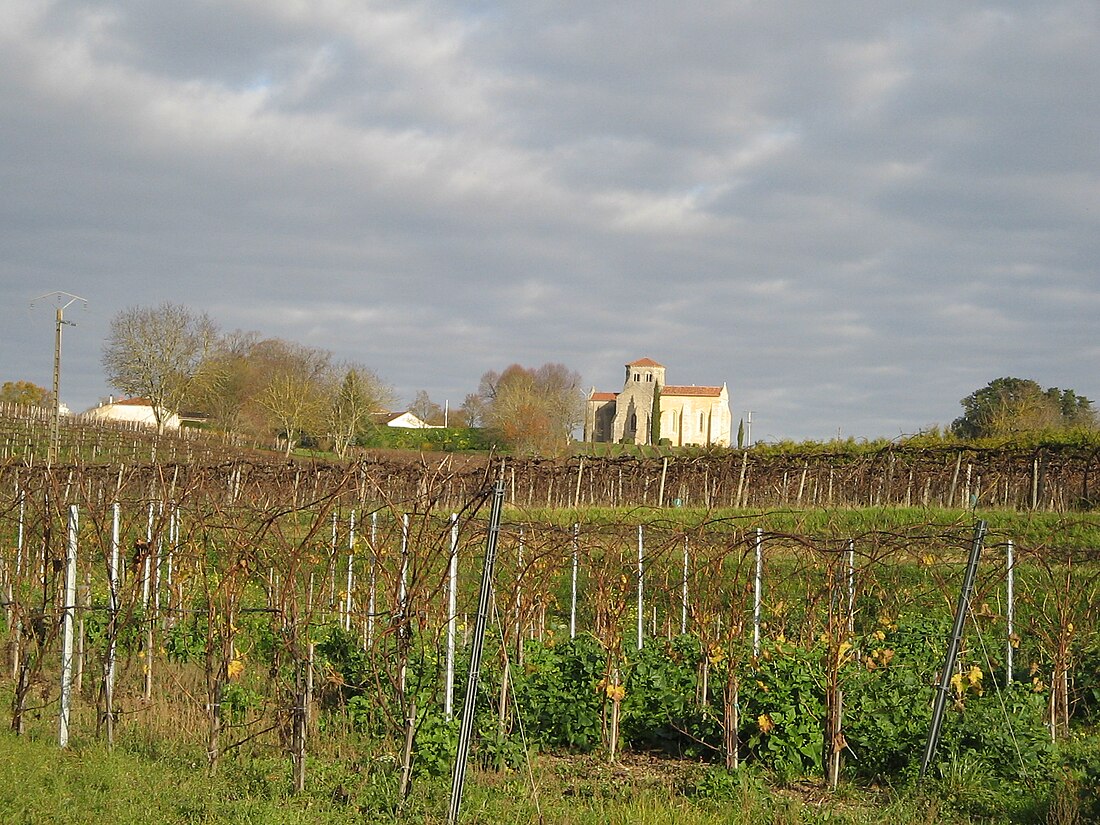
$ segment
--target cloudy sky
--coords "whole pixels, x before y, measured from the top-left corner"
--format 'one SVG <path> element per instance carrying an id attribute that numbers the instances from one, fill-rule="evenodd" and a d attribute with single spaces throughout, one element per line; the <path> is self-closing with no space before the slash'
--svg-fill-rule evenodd
<path id="1" fill-rule="evenodd" d="M 125 308 L 175 302 L 208 314 L 225 330 L 252 330 L 322 348 L 375 369 L 407 404 L 418 389 L 457 405 L 488 369 L 560 361 L 602 390 L 621 389 L 624 363 L 646 355 L 666 364 L 669 383 L 729 384 L 734 421 L 752 409 L 756 439 L 896 436 L 952 421 L 964 395 L 1007 374 L 1100 398 L 1100 8 L 1096 2 L 893 2 L 889 0 L 677 2 L 269 0 L 210 0 L 191 2 L 2 0 L 0 15 L 0 380 L 52 381 L 54 302 L 31 299 L 57 289 L 88 299 L 66 309 L 61 399 L 78 411 L 111 392 L 99 361 L 110 319 Z"/>

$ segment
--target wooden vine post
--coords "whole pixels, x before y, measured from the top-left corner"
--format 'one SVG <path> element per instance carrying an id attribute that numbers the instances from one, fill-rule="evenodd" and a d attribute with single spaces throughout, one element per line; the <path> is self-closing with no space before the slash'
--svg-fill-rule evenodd
<path id="1" fill-rule="evenodd" d="M 844 695 L 841 684 L 841 669 L 847 658 L 852 646 L 849 637 L 852 631 L 853 580 L 852 561 L 853 550 L 850 545 L 846 553 L 837 555 L 829 567 L 830 593 L 826 632 L 827 640 L 825 668 L 825 708 L 822 756 L 826 786 L 832 790 L 837 788 L 842 765 L 842 758 L 846 743 L 842 728 Z"/>

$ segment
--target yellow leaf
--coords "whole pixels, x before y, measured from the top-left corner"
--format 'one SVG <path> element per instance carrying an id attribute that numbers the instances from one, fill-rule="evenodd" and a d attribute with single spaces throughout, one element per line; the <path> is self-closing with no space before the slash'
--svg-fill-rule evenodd
<path id="1" fill-rule="evenodd" d="M 837 660 L 838 664 L 843 662 L 846 655 L 852 647 L 852 646 L 849 642 L 845 641 L 838 647 Z"/>
<path id="2" fill-rule="evenodd" d="M 234 658 L 227 664 L 227 675 L 230 680 L 234 680 L 240 677 L 244 671 L 244 661 L 240 658 Z"/>
<path id="3" fill-rule="evenodd" d="M 757 720 L 758 726 L 761 732 L 766 735 L 770 733 L 775 727 L 774 723 L 771 719 L 769 715 L 765 713 L 760 715 Z"/>
<path id="4" fill-rule="evenodd" d="M 955 673 L 951 678 L 950 683 L 956 697 L 961 697 L 965 689 L 963 682 L 963 678 L 962 674 Z"/>
<path id="5" fill-rule="evenodd" d="M 973 666 L 968 674 L 968 679 L 970 686 L 974 688 L 975 692 L 979 695 L 983 695 L 984 691 L 982 685 L 983 672 L 979 667 Z"/>
<path id="6" fill-rule="evenodd" d="M 716 643 L 709 646 L 708 655 L 709 664 L 716 665 L 723 661 L 726 657 L 725 651 L 721 647 L 719 644 Z"/>

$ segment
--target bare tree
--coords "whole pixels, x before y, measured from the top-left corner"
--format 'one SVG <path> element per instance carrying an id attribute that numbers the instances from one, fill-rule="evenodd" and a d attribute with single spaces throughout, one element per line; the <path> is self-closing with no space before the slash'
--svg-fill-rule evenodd
<path id="1" fill-rule="evenodd" d="M 416 395 L 412 404 L 409 408 L 409 412 L 416 416 L 427 424 L 435 425 L 444 424 L 444 412 L 441 406 L 431 400 L 429 394 L 424 390 L 420 390 Z"/>
<path id="2" fill-rule="evenodd" d="M 158 431 L 163 432 L 165 418 L 178 412 L 182 402 L 196 384 L 200 370 L 216 338 L 216 327 L 206 314 L 196 314 L 182 305 L 166 302 L 156 307 L 135 307 L 122 311 L 112 321 L 102 357 L 109 384 L 123 392 L 147 400 L 152 408 Z"/>
<path id="3" fill-rule="evenodd" d="M 287 456 L 305 433 L 322 434 L 332 394 L 331 352 L 277 340 L 263 341 L 254 349 L 254 357 L 264 358 L 267 380 L 255 397 L 254 406 L 266 415 L 269 423 L 285 441 L 285 447 Z"/>
<path id="4" fill-rule="evenodd" d="M 341 457 L 345 457 L 352 443 L 369 425 L 371 414 L 376 412 L 390 402 L 392 393 L 371 370 L 359 365 L 344 365 L 344 377 L 333 394 L 329 414 L 329 431 L 334 451 Z"/>
<path id="5" fill-rule="evenodd" d="M 474 427 L 487 426 L 488 420 L 488 400 L 478 392 L 467 394 L 461 407 L 466 426 Z"/>
<path id="6" fill-rule="evenodd" d="M 211 423 L 229 433 L 261 429 L 256 421 L 250 419 L 249 408 L 264 385 L 264 365 L 252 355 L 262 342 L 258 332 L 243 332 L 238 330 L 220 338 L 201 370 L 202 380 L 195 393 L 195 402 L 209 417 Z"/>
<path id="7" fill-rule="evenodd" d="M 574 430 L 583 420 L 583 396 L 579 374 L 558 363 L 549 363 L 537 368 L 527 368 L 514 364 L 506 368 L 503 373 L 489 372 L 482 376 L 478 394 L 484 407 L 481 416 L 483 422 L 500 433 L 506 442 L 517 452 L 556 455 L 567 451 Z M 467 407 L 476 407 L 467 398 Z"/>

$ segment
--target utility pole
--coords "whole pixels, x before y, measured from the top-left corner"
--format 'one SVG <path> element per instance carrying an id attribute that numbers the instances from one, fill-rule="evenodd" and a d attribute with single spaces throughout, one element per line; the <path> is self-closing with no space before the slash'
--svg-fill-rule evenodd
<path id="1" fill-rule="evenodd" d="M 63 325 L 76 326 L 74 322 L 64 320 L 64 310 L 79 300 L 87 308 L 87 300 L 73 294 L 61 291 L 55 291 L 39 296 L 32 300 L 31 304 L 46 298 L 56 299 L 57 305 L 55 317 L 55 344 L 53 378 L 53 396 L 54 408 L 51 438 L 48 448 L 47 467 L 51 466 L 57 461 L 59 449 L 60 399 L 60 385 L 62 330 Z"/>

